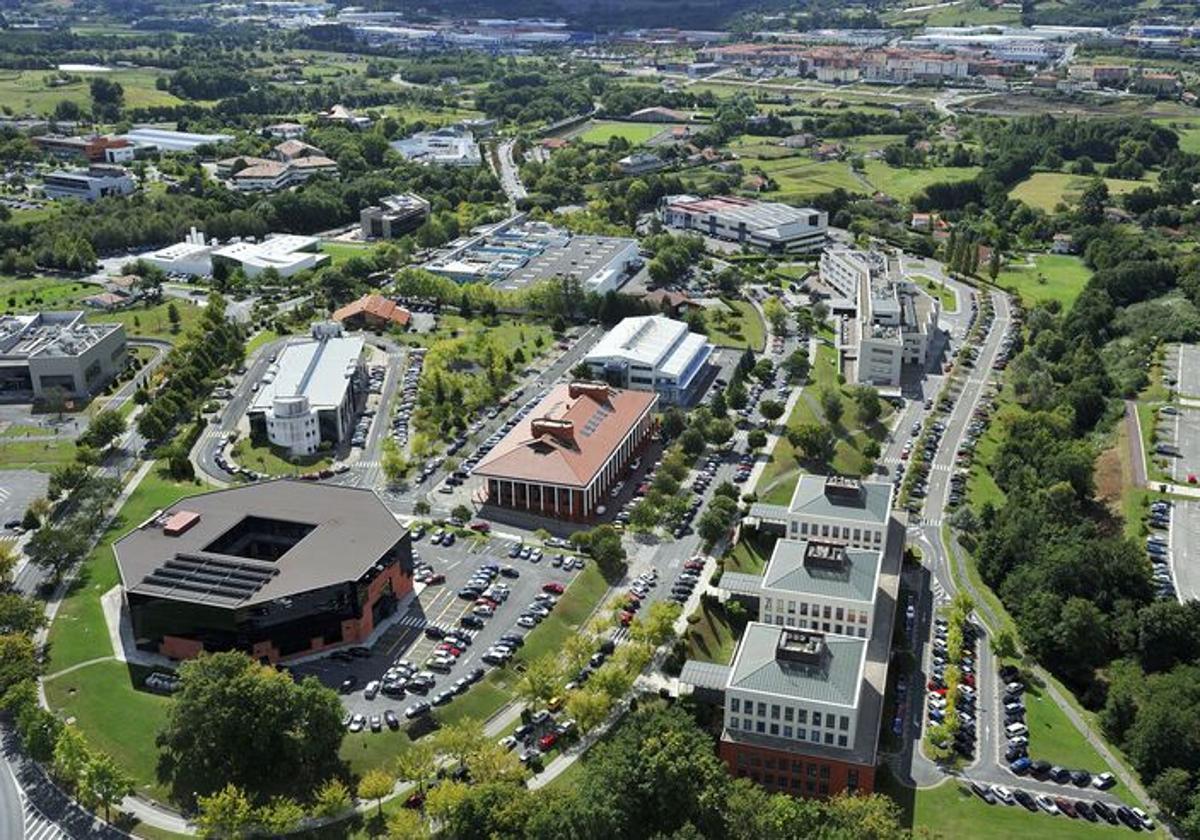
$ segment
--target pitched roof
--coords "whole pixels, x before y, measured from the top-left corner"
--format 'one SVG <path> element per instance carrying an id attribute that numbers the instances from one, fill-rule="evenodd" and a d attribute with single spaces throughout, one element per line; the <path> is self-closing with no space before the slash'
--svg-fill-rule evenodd
<path id="1" fill-rule="evenodd" d="M 281 157 L 286 158 L 291 158 L 309 156 L 325 156 L 322 150 L 312 145 L 296 139 L 289 139 L 280 143 L 274 147 L 274 152 Z"/>
<path id="2" fill-rule="evenodd" d="M 411 321 L 411 313 L 394 301 L 377 294 L 368 294 L 334 311 L 332 319 L 340 322 L 357 315 L 368 315 L 384 320 L 391 321 L 401 326 L 405 326 Z"/>
<path id="3" fill-rule="evenodd" d="M 867 647 L 867 639 L 832 635 L 823 635 L 751 621 L 746 628 L 730 669 L 729 687 L 793 698 L 849 707 L 857 706 Z M 813 663 L 792 661 L 781 650 L 781 641 L 786 632 L 808 640 L 820 650 Z"/>
<path id="4" fill-rule="evenodd" d="M 599 383 L 571 383 L 556 386 L 472 471 L 479 475 L 585 488 L 639 420 L 654 409 L 658 399 L 654 392 L 615 389 Z"/>

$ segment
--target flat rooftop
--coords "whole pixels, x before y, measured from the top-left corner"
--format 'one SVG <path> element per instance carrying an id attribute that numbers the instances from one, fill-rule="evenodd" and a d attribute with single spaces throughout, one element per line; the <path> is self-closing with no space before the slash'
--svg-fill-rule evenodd
<path id="1" fill-rule="evenodd" d="M 70 357 L 82 354 L 109 335 L 122 328 L 121 324 L 87 324 L 84 311 L 55 311 L 23 315 L 0 316 L 0 355 L 10 358 L 41 358 Z"/>
<path id="2" fill-rule="evenodd" d="M 728 688 L 750 691 L 852 708 L 856 707 L 866 661 L 867 640 L 845 636 L 816 633 L 751 621 L 747 626 L 730 667 Z"/>
<path id="3" fill-rule="evenodd" d="M 178 502 L 117 541 L 114 550 L 123 585 L 128 592 L 229 608 L 266 602 L 358 579 L 396 545 L 406 531 L 371 490 L 282 479 L 201 494 Z"/>
<path id="4" fill-rule="evenodd" d="M 667 361 L 675 349 L 689 334 L 687 323 L 659 315 L 625 318 L 606 333 L 585 357 L 586 362 L 612 358 L 621 358 L 631 363 L 657 368 Z M 697 335 L 702 344 L 705 337 Z"/>
<path id="5" fill-rule="evenodd" d="M 667 202 L 671 209 L 694 213 L 719 215 L 735 222 L 743 222 L 751 229 L 768 229 L 796 223 L 807 223 L 808 218 L 819 211 L 809 208 L 796 207 L 778 202 L 768 202 L 725 196 L 703 199 L 688 195 L 668 197 Z"/>
<path id="6" fill-rule="evenodd" d="M 364 340 L 361 336 L 320 338 L 310 338 L 289 343 L 267 371 L 274 374 L 273 380 L 263 385 L 256 394 L 251 407 L 251 411 L 267 411 L 272 407 L 276 398 L 302 396 L 306 397 L 312 409 L 332 408 L 341 404 L 364 347 Z"/>
<path id="7" fill-rule="evenodd" d="M 777 540 L 761 581 L 762 588 L 870 603 L 875 600 L 878 578 L 883 561 L 882 552 L 859 549 L 807 540 L 781 538 Z"/>

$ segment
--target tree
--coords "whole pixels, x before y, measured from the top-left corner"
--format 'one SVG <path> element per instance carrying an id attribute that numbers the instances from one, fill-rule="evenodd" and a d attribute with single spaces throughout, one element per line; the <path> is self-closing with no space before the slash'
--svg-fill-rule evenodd
<path id="1" fill-rule="evenodd" d="M 0 635 L 0 701 L 14 686 L 27 681 L 32 682 L 39 672 L 39 667 L 33 642 L 27 635 L 11 634 Z"/>
<path id="2" fill-rule="evenodd" d="M 824 388 L 820 395 L 820 404 L 825 417 L 831 425 L 837 426 L 843 415 L 843 405 L 840 394 L 834 389 L 830 388 Z"/>
<path id="3" fill-rule="evenodd" d="M 410 782 L 416 786 L 418 793 L 423 794 L 430 779 L 434 777 L 436 770 L 435 757 L 432 745 L 427 741 L 421 740 L 411 745 L 409 749 L 399 753 L 395 762 L 396 774 L 400 780 Z"/>
<path id="4" fill-rule="evenodd" d="M 133 789 L 133 779 L 120 768 L 111 756 L 103 753 L 92 753 L 84 767 L 80 783 L 81 798 L 91 808 L 101 807 L 105 821 L 109 820 L 112 806 L 120 803 Z"/>
<path id="5" fill-rule="evenodd" d="M 698 521 L 697 532 L 706 543 L 711 546 L 728 533 L 736 518 L 738 511 L 736 502 L 724 496 L 715 496 L 710 502 L 707 508 Z"/>
<path id="6" fill-rule="evenodd" d="M 1185 815 L 1188 811 L 1193 787 L 1191 774 L 1186 770 L 1176 767 L 1171 767 L 1161 772 L 1150 785 L 1147 791 L 1153 800 L 1164 808 L 1168 813 L 1177 818 Z"/>
<path id="7" fill-rule="evenodd" d="M 181 316 L 178 308 L 175 302 L 171 301 L 168 305 L 167 310 L 167 314 L 171 333 L 176 334 L 179 332 L 181 321 Z"/>
<path id="8" fill-rule="evenodd" d="M 420 499 L 415 502 L 413 507 L 415 516 L 427 516 L 431 511 L 431 507 L 428 501 Z"/>
<path id="9" fill-rule="evenodd" d="M 103 450 L 126 431 L 127 425 L 125 418 L 118 411 L 105 409 L 97 413 L 90 422 L 86 433 L 83 437 L 90 446 Z"/>
<path id="10" fill-rule="evenodd" d="M 493 741 L 486 741 L 476 744 L 474 750 L 467 756 L 466 764 L 472 784 L 477 786 L 498 783 L 516 785 L 524 783 L 526 773 L 516 754 Z"/>
<path id="11" fill-rule="evenodd" d="M 785 335 L 787 331 L 788 314 L 786 309 L 776 296 L 771 296 L 764 301 L 762 305 L 763 312 L 775 335 Z"/>
<path id="12" fill-rule="evenodd" d="M 660 421 L 660 429 L 665 440 L 672 440 L 680 436 L 683 432 L 686 426 L 686 419 L 683 413 L 678 408 L 673 406 L 664 413 Z"/>
<path id="13" fill-rule="evenodd" d="M 988 272 L 989 277 L 994 284 L 999 274 L 1001 266 L 1001 262 L 1000 249 L 997 247 L 993 247 L 989 261 Z"/>
<path id="14" fill-rule="evenodd" d="M 659 647 L 674 638 L 675 634 L 674 625 L 680 614 L 682 609 L 681 605 L 668 601 L 658 601 L 651 605 L 644 616 L 635 620 L 631 628 L 631 634 L 634 639 L 647 642 L 654 647 Z"/>
<path id="15" fill-rule="evenodd" d="M 202 837 L 224 840 L 238 840 L 248 836 L 254 820 L 254 809 L 249 799 L 244 792 L 231 783 L 210 795 L 197 797 L 197 814 L 195 821 Z"/>
<path id="16" fill-rule="evenodd" d="M 91 753 L 81 732 L 75 726 L 64 726 L 58 737 L 54 747 L 52 769 L 55 778 L 71 790 L 79 790 L 85 769 L 91 758 Z"/>
<path id="17" fill-rule="evenodd" d="M 43 603 L 22 596 L 13 592 L 0 594 L 0 634 L 14 634 L 31 635 L 47 623 Z"/>
<path id="18" fill-rule="evenodd" d="M 586 687 L 569 693 L 566 702 L 566 708 L 568 713 L 576 722 L 580 732 L 585 733 L 590 732 L 602 723 L 608 716 L 612 707 L 612 702 L 607 694 Z"/>
<path id="19" fill-rule="evenodd" d="M 835 443 L 835 439 L 831 430 L 826 426 L 815 423 L 804 423 L 788 431 L 789 442 L 798 447 L 806 458 L 817 461 L 826 462 L 832 458 Z"/>
<path id="20" fill-rule="evenodd" d="M 484 741 L 483 723 L 468 717 L 445 726 L 436 732 L 434 743 L 435 750 L 458 766 L 462 766 Z"/>
<path id="21" fill-rule="evenodd" d="M 389 437 L 383 440 L 381 465 L 385 478 L 390 486 L 394 486 L 400 483 L 408 471 L 409 466 L 396 442 Z"/>
<path id="22" fill-rule="evenodd" d="M 722 445 L 731 440 L 735 432 L 734 424 L 729 419 L 722 419 L 720 420 L 714 420 L 708 423 L 705 433 L 707 440 L 715 445 Z"/>
<path id="23" fill-rule="evenodd" d="M 516 695 L 528 705 L 541 706 L 561 692 L 563 683 L 563 674 L 556 655 L 547 654 L 530 661 L 517 683 L 515 689 Z"/>
<path id="24" fill-rule="evenodd" d="M 351 807 L 352 803 L 349 791 L 341 780 L 335 777 L 329 779 L 319 787 L 314 798 L 313 812 L 315 816 L 326 818 L 336 816 L 344 812 Z M 401 753 L 398 761 L 417 751 L 417 747 L 428 748 L 423 744 L 416 744 L 413 749 Z M 401 778 L 408 778 L 402 775 Z"/>
<path id="25" fill-rule="evenodd" d="M 65 494 L 69 494 L 84 483 L 89 478 L 89 469 L 85 464 L 75 461 L 55 467 L 51 474 L 47 491 L 48 496 L 56 499 Z"/>
<path id="26" fill-rule="evenodd" d="M 343 710 L 336 694 L 311 677 L 295 684 L 290 676 L 263 665 L 238 652 L 222 652 L 196 658 L 179 666 L 180 688 L 169 708 L 167 722 L 157 738 L 161 750 L 159 776 L 171 782 L 178 801 L 189 802 L 194 795 L 207 796 L 229 785 L 263 799 L 273 794 L 306 795 L 340 769 L 338 753 L 345 731 L 341 723 Z M 246 732 L 255 732 L 255 738 L 247 739 Z"/>
<path id="27" fill-rule="evenodd" d="M 460 522 L 464 523 L 471 519 L 472 513 L 471 509 L 466 504 L 457 504 L 451 511 L 452 518 Z"/>
<path id="28" fill-rule="evenodd" d="M 869 385 L 862 385 L 854 387 L 851 398 L 855 401 L 857 418 L 862 425 L 869 426 L 875 423 L 881 415 L 883 407 L 877 390 Z"/>
<path id="29" fill-rule="evenodd" d="M 1015 658 L 1019 655 L 1019 650 L 1015 634 L 1009 629 L 1005 628 L 998 631 L 993 637 L 991 644 L 993 653 L 996 657 L 1008 659 Z"/>
<path id="30" fill-rule="evenodd" d="M 587 532 L 586 544 L 587 549 L 605 575 L 610 577 L 624 570 L 627 555 L 621 540 L 620 533 L 610 525 L 601 525 Z"/>
<path id="31" fill-rule="evenodd" d="M 359 781 L 357 792 L 360 800 L 375 800 L 378 807 L 378 816 L 382 817 L 382 799 L 391 794 L 395 786 L 395 780 L 391 774 L 380 768 L 376 768 L 367 772 Z"/>
<path id="32" fill-rule="evenodd" d="M 1078 213 L 1081 223 L 1088 225 L 1098 225 L 1103 221 L 1105 208 L 1109 199 L 1109 192 L 1106 184 L 1101 178 L 1094 178 L 1084 189 L 1080 196 Z"/>
<path id="33" fill-rule="evenodd" d="M 689 427 L 680 437 L 680 445 L 685 453 L 691 456 L 695 456 L 703 452 L 706 445 L 704 434 L 700 429 L 693 427 Z"/>
<path id="34" fill-rule="evenodd" d="M 87 551 L 87 544 L 85 536 L 79 532 L 73 524 L 68 523 L 62 526 L 52 526 L 48 525 L 37 530 L 27 544 L 25 550 L 30 562 L 49 571 L 55 584 L 59 583 L 65 573 L 83 559 Z"/>
<path id="35" fill-rule="evenodd" d="M 394 840 L 428 840 L 432 836 L 427 825 L 419 812 L 411 809 L 401 809 L 390 814 L 387 820 L 387 827 L 388 837 Z"/>

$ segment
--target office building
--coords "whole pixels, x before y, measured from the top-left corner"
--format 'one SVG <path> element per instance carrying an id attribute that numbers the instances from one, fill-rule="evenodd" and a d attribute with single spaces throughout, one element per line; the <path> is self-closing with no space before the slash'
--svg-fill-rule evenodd
<path id="1" fill-rule="evenodd" d="M 822 246 L 826 240 L 828 220 L 826 212 L 810 208 L 798 208 L 775 202 L 764 202 L 728 196 L 703 199 L 689 195 L 675 195 L 661 198 L 659 209 L 661 219 L 667 227 L 739 243 L 772 253 L 791 253 L 812 251 Z"/>
<path id="2" fill-rule="evenodd" d="M 460 126 L 448 126 L 431 131 L 420 132 L 408 138 L 392 142 L 390 146 L 407 160 L 428 164 L 455 166 L 479 166 L 482 161 L 478 143 L 470 131 Z"/>
<path id="3" fill-rule="evenodd" d="M 628 175 L 635 175 L 658 171 L 668 166 L 668 162 L 654 153 L 646 152 L 635 152 L 617 161 L 617 167 L 621 174 Z"/>
<path id="4" fill-rule="evenodd" d="M 378 204 L 364 208 L 359 214 L 362 239 L 387 239 L 402 236 L 413 231 L 422 226 L 429 217 L 430 205 L 428 201 L 413 193 L 387 195 L 380 199 Z"/>
<path id="5" fill-rule="evenodd" d="M 762 526 L 781 530 L 783 535 L 793 539 L 835 540 L 853 548 L 886 551 L 893 500 L 893 484 L 886 482 L 866 481 L 838 476 L 805 474 L 799 477 L 790 502 L 786 506 L 759 502 L 752 505 L 748 515 Z"/>
<path id="6" fill-rule="evenodd" d="M 136 648 L 180 660 L 207 652 L 238 650 L 268 664 L 370 639 L 412 594 L 412 555 L 409 535 L 371 490 L 289 480 L 280 480 L 191 496 L 156 514 L 113 545 Z"/>
<path id="7" fill-rule="evenodd" d="M 690 405 L 695 401 L 704 378 L 703 374 L 715 347 L 703 335 L 690 332 L 686 323 L 661 315 L 626 318 L 611 329 L 583 359 L 595 380 L 606 382 L 614 387 L 654 391 L 664 404 Z"/>
<path id="8" fill-rule="evenodd" d="M 33 136 L 30 140 L 39 148 L 61 159 L 84 159 L 93 163 L 125 163 L 133 160 L 135 156 L 134 145 L 124 138 L 99 135 L 77 136 L 68 136 L 53 134 Z"/>
<path id="9" fill-rule="evenodd" d="M 0 396 L 21 400 L 40 400 L 60 395 L 76 398 L 85 398 L 102 390 L 127 365 L 127 346 L 124 326 L 120 324 L 87 324 L 84 311 L 55 311 L 29 314 L 0 316 Z"/>
<path id="10" fill-rule="evenodd" d="M 287 450 L 292 456 L 307 456 L 316 453 L 324 441 L 335 447 L 345 439 L 353 428 L 355 414 L 367 392 L 363 339 L 359 337 L 344 337 L 338 323 L 325 323 L 314 325 L 311 338 L 290 342 L 271 364 L 247 412 L 252 436 Z"/>
<path id="11" fill-rule="evenodd" d="M 484 479 L 484 503 L 562 520 L 590 520 L 609 502 L 609 489 L 621 479 L 629 465 L 645 445 L 655 428 L 654 411 L 659 399 L 655 393 L 615 389 L 603 383 L 577 382 L 555 386 L 471 471 Z"/>
<path id="12" fill-rule="evenodd" d="M 136 187 L 132 177 L 124 168 L 117 166 L 95 164 L 84 170 L 67 171 L 61 170 L 46 174 L 43 179 L 43 193 L 48 198 L 56 200 L 74 199 L 87 202 L 94 202 L 104 197 L 129 195 L 135 191 Z"/>
<path id="13" fill-rule="evenodd" d="M 225 134 L 204 134 L 178 131 L 152 127 L 140 127 L 127 132 L 123 137 L 138 147 L 143 147 L 164 152 L 193 152 L 202 146 L 215 146 L 232 141 L 234 136 Z"/>

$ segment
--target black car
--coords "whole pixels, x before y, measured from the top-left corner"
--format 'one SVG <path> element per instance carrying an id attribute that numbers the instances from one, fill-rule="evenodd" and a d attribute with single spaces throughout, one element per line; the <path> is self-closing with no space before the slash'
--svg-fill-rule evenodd
<path id="1" fill-rule="evenodd" d="M 524 644 L 524 637 L 519 634 L 506 634 L 499 637 L 499 641 L 507 643 L 518 648 L 522 647 Z"/>
<path id="2" fill-rule="evenodd" d="M 394 731 L 399 729 L 400 723 L 398 718 L 394 711 L 389 709 L 384 712 L 383 718 L 389 729 Z"/>
<path id="3" fill-rule="evenodd" d="M 1018 789 L 1014 791 L 1014 799 L 1028 810 L 1036 812 L 1038 807 L 1032 795 L 1022 789 Z"/>
<path id="4" fill-rule="evenodd" d="M 339 692 L 343 694 L 348 694 L 352 692 L 359 682 L 356 676 L 349 676 L 342 681 L 339 686 Z"/>
<path id="5" fill-rule="evenodd" d="M 1050 771 L 1049 774 L 1050 779 L 1060 784 L 1065 783 L 1070 780 L 1070 771 L 1065 768 L 1057 766 L 1053 766 Z"/>
<path id="6" fill-rule="evenodd" d="M 421 701 L 408 707 L 405 712 L 405 718 L 411 719 L 428 714 L 431 710 L 431 704 L 425 701 Z"/>
<path id="7" fill-rule="evenodd" d="M 518 741 L 522 741 L 534 733 L 535 727 L 530 722 L 519 726 L 514 730 L 513 735 Z"/>
<path id="8" fill-rule="evenodd" d="M 477 629 L 484 627 L 484 622 L 480 617 L 473 615 L 465 615 L 458 620 L 460 624 L 465 627 Z"/>
<path id="9" fill-rule="evenodd" d="M 1128 806 L 1122 805 L 1116 809 L 1116 818 L 1135 831 L 1141 831 L 1143 827 L 1141 820 L 1136 816 Z"/>
<path id="10" fill-rule="evenodd" d="M 426 637 L 437 640 L 444 638 L 446 634 L 446 630 L 436 625 L 430 625 L 425 628 L 424 632 Z"/>
<path id="11" fill-rule="evenodd" d="M 458 597 L 464 600 L 474 600 L 480 597 L 482 590 L 469 587 L 465 587 L 457 592 L 457 597 Z"/>
<path id="12" fill-rule="evenodd" d="M 1095 822 L 1097 818 L 1091 805 L 1086 800 L 1079 800 L 1074 803 L 1076 814 L 1082 818 L 1091 822 Z"/>
<path id="13" fill-rule="evenodd" d="M 1033 775 L 1038 776 L 1044 776 L 1050 773 L 1052 766 L 1048 761 L 1042 760 L 1039 760 L 1032 762 L 1030 770 Z"/>
<path id="14" fill-rule="evenodd" d="M 1092 803 L 1092 808 L 1096 816 L 1110 823 L 1115 823 L 1117 818 L 1110 807 L 1103 801 L 1098 800 Z"/>
<path id="15" fill-rule="evenodd" d="M 445 690 L 435 695 L 432 701 L 434 706 L 439 706 L 447 704 L 451 702 L 455 696 L 455 692 L 452 690 Z"/>
<path id="16" fill-rule="evenodd" d="M 485 676 L 485 669 L 477 667 L 468 674 L 466 678 L 470 684 L 478 682 Z"/>

